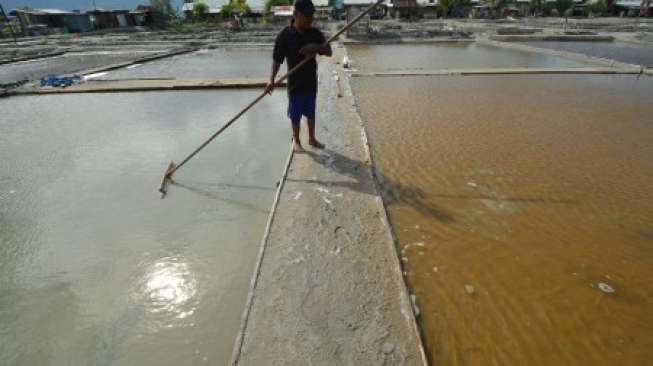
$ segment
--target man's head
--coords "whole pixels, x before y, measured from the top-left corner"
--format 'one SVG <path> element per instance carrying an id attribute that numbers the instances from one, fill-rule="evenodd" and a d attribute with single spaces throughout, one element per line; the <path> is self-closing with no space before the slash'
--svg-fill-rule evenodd
<path id="1" fill-rule="evenodd" d="M 313 21 L 313 15 L 315 11 L 314 5 L 311 0 L 296 0 L 294 6 L 294 23 L 298 30 L 303 32 L 311 28 Z"/>

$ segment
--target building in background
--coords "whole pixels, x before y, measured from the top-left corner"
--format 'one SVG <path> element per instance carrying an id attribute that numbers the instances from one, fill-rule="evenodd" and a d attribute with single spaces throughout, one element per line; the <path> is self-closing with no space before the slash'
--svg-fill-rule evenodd
<path id="1" fill-rule="evenodd" d="M 88 14 L 91 15 L 91 18 L 96 29 L 102 29 L 123 28 L 136 26 L 135 15 L 128 10 L 112 10 L 96 9 L 98 10 L 89 11 Z"/>
<path id="2" fill-rule="evenodd" d="M 82 13 L 75 11 L 67 11 L 56 9 L 36 9 L 34 10 L 16 10 L 13 12 L 18 17 L 22 30 L 25 35 L 37 35 L 57 33 L 65 33 L 69 32 L 74 33 L 87 32 L 93 30 L 93 24 L 89 13 Z"/>

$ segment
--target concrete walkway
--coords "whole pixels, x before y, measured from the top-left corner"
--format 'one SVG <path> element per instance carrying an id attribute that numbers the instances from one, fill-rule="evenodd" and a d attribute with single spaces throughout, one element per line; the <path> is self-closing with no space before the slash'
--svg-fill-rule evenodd
<path id="1" fill-rule="evenodd" d="M 425 365 L 426 361 L 384 209 L 381 203 L 372 174 L 365 139 L 346 84 L 343 88 L 345 96 L 339 99 L 339 88 L 333 74 L 339 67 L 334 61 L 342 59 L 342 49 L 336 49 L 333 59 L 320 59 L 320 87 L 318 105 L 318 135 L 328 147 L 321 151 L 312 150 L 292 156 L 270 225 L 268 235 L 264 238 L 261 257 L 255 273 L 241 332 L 235 346 L 232 361 L 233 365 Z"/>
<path id="2" fill-rule="evenodd" d="M 538 41 L 573 41 L 596 42 L 609 42 L 614 40 L 614 37 L 609 35 L 578 35 L 556 34 L 528 34 L 524 35 L 493 35 L 489 38 L 496 41 L 509 42 Z"/>
<path id="3" fill-rule="evenodd" d="M 65 87 L 27 87 L 10 92 L 14 95 L 68 94 L 69 93 L 99 93 L 122 92 L 165 91 L 188 90 L 217 89 L 233 89 L 256 88 L 263 89 L 267 84 L 267 79 L 263 78 L 231 78 L 209 79 L 187 79 L 165 78 L 152 78 L 148 79 L 133 79 L 98 81 L 90 81 Z M 286 86 L 285 82 L 278 85 L 281 87 Z"/>
<path id="4" fill-rule="evenodd" d="M 466 69 L 419 70 L 379 72 L 365 73 L 356 72 L 351 74 L 354 77 L 380 77 L 403 76 L 442 76 L 459 75 L 463 76 L 472 75 L 536 75 L 540 74 L 559 75 L 566 75 L 570 74 L 587 75 L 625 74 L 634 75 L 643 73 L 643 69 L 638 67 L 622 68 L 598 67 L 574 68 L 541 68 L 524 67 L 520 68 L 488 68 Z"/>

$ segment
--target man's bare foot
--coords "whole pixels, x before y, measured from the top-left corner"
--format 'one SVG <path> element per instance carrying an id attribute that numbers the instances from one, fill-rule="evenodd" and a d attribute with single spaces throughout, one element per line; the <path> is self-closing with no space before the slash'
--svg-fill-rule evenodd
<path id="1" fill-rule="evenodd" d="M 293 142 L 293 150 L 295 153 L 299 153 L 304 151 L 304 150 L 301 144 L 296 142 Z"/>
<path id="2" fill-rule="evenodd" d="M 315 139 L 311 139 L 310 141 L 309 139 L 309 144 L 313 147 L 317 148 L 318 149 L 322 149 L 326 146 L 325 145 L 321 143 L 317 140 Z"/>

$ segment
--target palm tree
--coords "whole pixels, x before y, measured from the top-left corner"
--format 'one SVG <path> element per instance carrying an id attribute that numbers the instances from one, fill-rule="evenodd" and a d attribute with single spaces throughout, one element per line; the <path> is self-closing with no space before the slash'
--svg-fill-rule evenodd
<path id="1" fill-rule="evenodd" d="M 555 7 L 558 12 L 559 17 L 560 16 L 564 16 L 565 20 L 564 27 L 565 32 L 567 28 L 568 16 L 568 12 L 571 8 L 573 5 L 573 0 L 556 0 L 555 3 Z"/>

